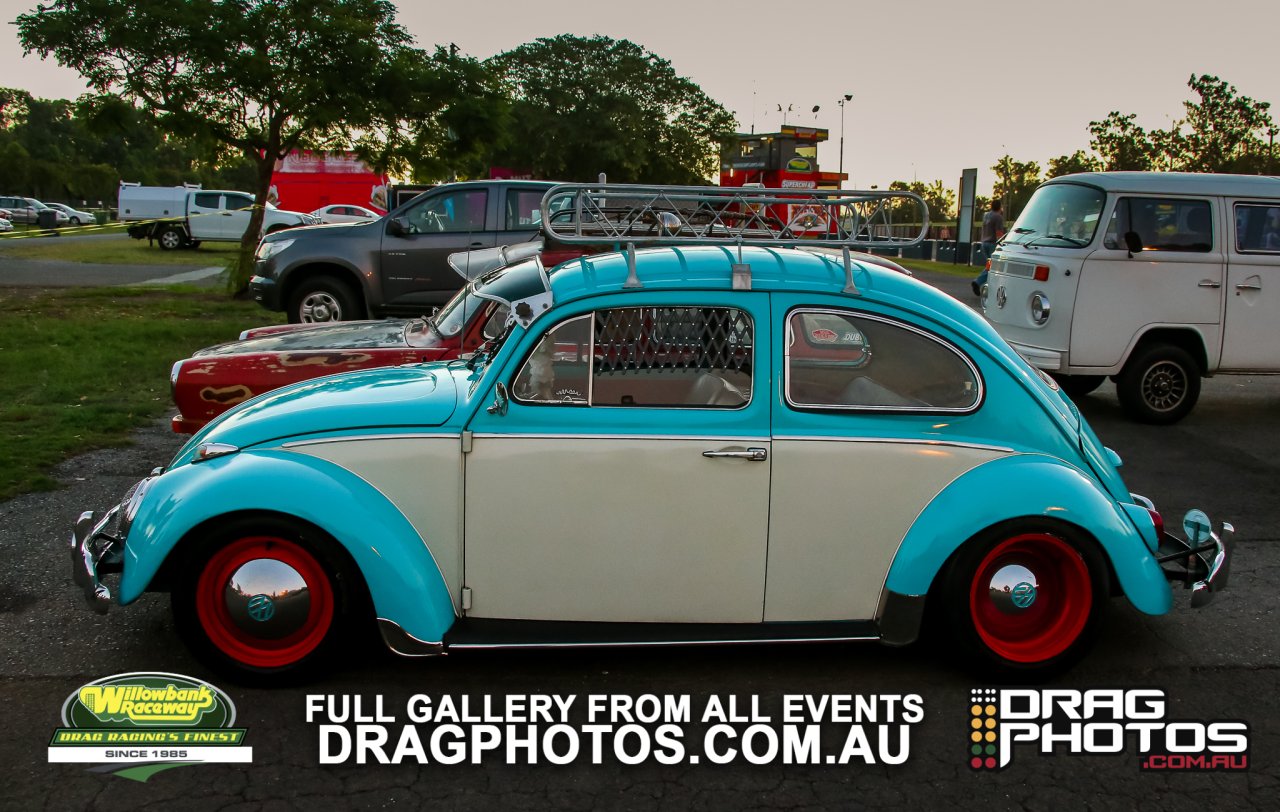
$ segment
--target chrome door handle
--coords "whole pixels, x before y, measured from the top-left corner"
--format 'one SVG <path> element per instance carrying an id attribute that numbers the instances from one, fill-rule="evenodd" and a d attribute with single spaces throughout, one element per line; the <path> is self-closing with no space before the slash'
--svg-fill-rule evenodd
<path id="1" fill-rule="evenodd" d="M 1242 283 L 1235 286 L 1237 290 L 1261 290 L 1262 286 L 1259 284 L 1246 283 Z"/>
<path id="2" fill-rule="evenodd" d="M 1221 283 L 1208 279 L 1204 279 L 1206 280 L 1201 280 L 1198 284 L 1199 287 L 1216 289 L 1221 287 Z"/>
<path id="3" fill-rule="evenodd" d="M 703 451 L 702 456 L 710 458 L 742 458 L 751 461 L 763 461 L 767 460 L 767 450 L 764 448 L 749 448 L 743 451 Z"/>

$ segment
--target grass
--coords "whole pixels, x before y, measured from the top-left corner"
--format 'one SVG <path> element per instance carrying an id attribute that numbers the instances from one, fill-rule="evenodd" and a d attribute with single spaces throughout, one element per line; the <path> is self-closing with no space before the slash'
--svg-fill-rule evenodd
<path id="1" fill-rule="evenodd" d="M 91 449 L 127 445 L 131 431 L 156 419 L 171 407 L 168 376 L 173 362 L 204 346 L 234 338 L 243 328 L 278 321 L 279 314 L 268 313 L 252 302 L 233 300 L 225 295 L 197 288 L 118 288 L 52 290 L 0 289 L 0 501 L 28 491 L 56 489 L 57 483 L 48 473 L 58 462 Z"/>
<path id="2" fill-rule="evenodd" d="M 893 261 L 913 271 L 923 271 L 946 274 L 959 277 L 968 278 L 976 277 L 982 268 L 958 263 L 930 261 L 926 260 L 892 257 Z"/>
<path id="3" fill-rule="evenodd" d="M 127 237 L 118 226 L 86 227 L 82 234 L 119 234 L 113 239 L 78 239 L 70 229 L 62 229 L 58 239 L 31 241 L 28 237 L 43 236 L 38 230 L 19 231 L 17 225 L 12 233 L 0 236 L 0 256 L 18 258 L 106 264 L 151 265 L 186 265 L 196 267 L 229 266 L 239 251 L 239 243 L 203 243 L 199 248 L 192 250 L 165 251 L 145 240 L 135 240 Z"/>

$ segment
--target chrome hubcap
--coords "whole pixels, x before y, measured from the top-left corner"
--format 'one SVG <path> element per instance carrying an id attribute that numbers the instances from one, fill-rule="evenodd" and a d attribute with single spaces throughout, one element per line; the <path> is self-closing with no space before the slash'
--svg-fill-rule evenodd
<path id="1" fill-rule="evenodd" d="M 239 567 L 229 580 L 224 593 L 227 609 L 234 624 L 244 632 L 263 639 L 280 639 L 296 632 L 306 623 L 309 615 L 311 599 L 305 579 L 292 567 L 276 559 L 264 558 L 249 561 Z"/>
<path id="2" fill-rule="evenodd" d="M 1187 377 L 1185 371 L 1177 364 L 1164 360 L 1148 369 L 1143 379 L 1142 386 L 1143 398 L 1151 408 L 1160 411 L 1167 411 L 1177 406 L 1187 394 Z"/>
<path id="3" fill-rule="evenodd" d="M 1010 564 L 1002 567 L 993 574 L 988 588 L 990 599 L 997 609 L 1006 614 L 1019 614 L 1030 608 L 1035 602 L 1038 596 L 1039 587 L 1038 580 L 1033 572 L 1023 565 Z"/>
<path id="4" fill-rule="evenodd" d="M 300 310 L 301 322 L 326 322 L 339 320 L 341 308 L 335 297 L 327 292 L 314 292 L 305 297 L 302 302 Z"/>

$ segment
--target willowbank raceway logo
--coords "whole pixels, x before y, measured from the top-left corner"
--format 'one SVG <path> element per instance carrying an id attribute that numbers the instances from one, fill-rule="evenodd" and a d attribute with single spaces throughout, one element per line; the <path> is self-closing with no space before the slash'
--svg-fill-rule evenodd
<path id="1" fill-rule="evenodd" d="M 1242 721 L 1166 720 L 1166 697 L 1161 689 L 982 689 L 971 690 L 968 719 L 968 760 L 974 771 L 994 771 L 1008 768 L 1016 753 L 1088 755 L 1134 753 L 1142 771 L 1246 771 L 1249 766 L 1249 725 Z"/>
<path id="2" fill-rule="evenodd" d="M 76 763 L 101 765 L 93 770 L 106 772 L 143 782 L 156 772 L 176 766 L 204 763 L 247 763 L 252 761 L 252 747 L 242 746 L 246 731 L 235 727 L 235 706 L 223 691 L 204 681 L 176 674 L 140 672 L 115 675 L 87 683 L 69 696 L 62 706 L 62 727 L 56 729 L 48 748 L 49 763 Z"/>

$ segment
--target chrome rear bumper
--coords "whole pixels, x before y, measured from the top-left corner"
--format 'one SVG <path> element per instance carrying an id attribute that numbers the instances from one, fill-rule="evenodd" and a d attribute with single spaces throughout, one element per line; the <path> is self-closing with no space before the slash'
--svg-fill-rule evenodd
<path id="1" fill-rule="evenodd" d="M 1199 608 L 1209 604 L 1217 593 L 1228 587 L 1235 529 L 1231 523 L 1223 522 L 1219 533 L 1209 532 L 1207 540 L 1196 545 L 1165 532 L 1162 536 L 1157 554 L 1157 560 L 1170 583 L 1181 583 L 1192 590 L 1191 604 L 1193 608 Z"/>

